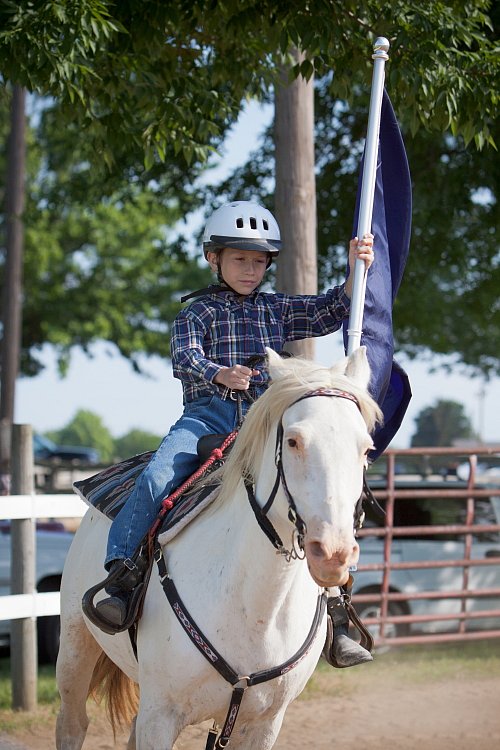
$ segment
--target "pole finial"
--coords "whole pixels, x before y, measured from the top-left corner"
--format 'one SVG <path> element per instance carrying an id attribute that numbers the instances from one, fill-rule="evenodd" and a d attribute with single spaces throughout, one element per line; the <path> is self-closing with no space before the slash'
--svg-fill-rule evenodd
<path id="1" fill-rule="evenodd" d="M 379 59 L 388 60 L 388 52 L 390 45 L 388 40 L 384 37 L 378 37 L 375 42 L 373 47 L 374 53 L 372 56 L 373 59 Z"/>

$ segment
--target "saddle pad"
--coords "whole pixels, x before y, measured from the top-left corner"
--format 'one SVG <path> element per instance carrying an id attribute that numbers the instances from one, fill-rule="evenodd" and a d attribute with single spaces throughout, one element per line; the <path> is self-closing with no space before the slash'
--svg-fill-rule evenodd
<path id="1" fill-rule="evenodd" d="M 135 456 L 112 466 L 88 478 L 76 482 L 72 485 L 76 493 L 89 505 L 95 508 L 111 519 L 115 517 L 132 492 L 137 479 L 154 454 L 153 450 Z"/>
<path id="2" fill-rule="evenodd" d="M 83 480 L 75 482 L 73 486 L 76 493 L 89 505 L 95 508 L 112 520 L 118 513 L 130 495 L 137 479 L 155 452 L 146 452 L 135 456 L 119 463 Z M 178 499 L 174 506 L 163 519 L 159 534 L 159 540 L 162 545 L 168 542 L 217 497 L 219 490 L 219 485 L 207 483 L 188 490 Z"/>

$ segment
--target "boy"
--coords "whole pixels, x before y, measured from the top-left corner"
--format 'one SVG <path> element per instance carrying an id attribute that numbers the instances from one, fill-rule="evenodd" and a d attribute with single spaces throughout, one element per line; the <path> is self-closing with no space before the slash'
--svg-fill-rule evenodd
<path id="1" fill-rule="evenodd" d="M 280 352 L 287 341 L 328 334 L 338 329 L 349 313 L 352 278 L 350 273 L 344 285 L 328 290 L 326 294 L 297 296 L 263 293 L 258 291 L 266 270 L 281 250 L 280 230 L 272 214 L 260 205 L 244 201 L 237 201 L 217 209 L 207 222 L 203 239 L 203 253 L 220 284 L 194 294 L 197 299 L 181 311 L 174 322 L 171 343 L 173 374 L 182 381 L 184 410 L 137 481 L 132 494 L 114 520 L 110 531 L 105 565 L 110 574 L 106 590 L 110 596 L 97 604 L 100 613 L 119 629 L 126 621 L 130 593 L 141 580 L 142 572 L 131 559 L 142 538 L 155 520 L 163 500 L 198 467 L 197 442 L 204 434 L 229 433 L 236 427 L 238 416 L 233 391 L 248 391 L 255 400 L 267 386 L 267 373 L 242 365 L 252 355 L 265 353 L 266 346 Z M 373 262 L 373 237 L 367 234 L 360 242 L 357 237 L 350 241 L 349 262 L 352 270 L 357 258 L 364 260 L 367 270 Z M 248 402 L 242 398 L 243 414 L 248 409 Z"/>

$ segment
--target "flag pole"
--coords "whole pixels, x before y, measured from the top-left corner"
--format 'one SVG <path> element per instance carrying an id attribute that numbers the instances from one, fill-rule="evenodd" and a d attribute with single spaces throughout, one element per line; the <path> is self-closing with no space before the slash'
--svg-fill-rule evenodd
<path id="1" fill-rule="evenodd" d="M 370 232 L 371 228 L 377 165 L 381 111 L 385 74 L 385 63 L 388 59 L 389 42 L 386 38 L 380 37 L 375 40 L 373 58 L 374 62 L 369 112 L 362 178 L 357 233 L 358 238 L 362 238 L 364 234 Z M 347 354 L 349 355 L 360 346 L 366 286 L 366 272 L 364 260 L 357 260 L 355 264 L 350 314 L 348 328 L 348 343 Z"/>

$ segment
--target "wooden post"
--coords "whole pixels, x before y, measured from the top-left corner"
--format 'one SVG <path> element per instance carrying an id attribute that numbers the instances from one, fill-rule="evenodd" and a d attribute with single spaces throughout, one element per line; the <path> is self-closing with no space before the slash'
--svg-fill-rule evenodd
<path id="1" fill-rule="evenodd" d="M 11 651 L 12 705 L 14 710 L 33 711 L 37 705 L 37 638 L 36 619 L 31 617 L 12 620 L 11 635 Z M 31 594 L 36 587 L 35 572 L 36 557 L 35 538 L 36 522 L 32 519 L 19 519 L 11 521 L 11 594 Z M 33 493 L 33 462 L 32 429 L 30 425 L 12 425 L 12 458 L 11 463 L 12 495 L 24 495 Z"/>

